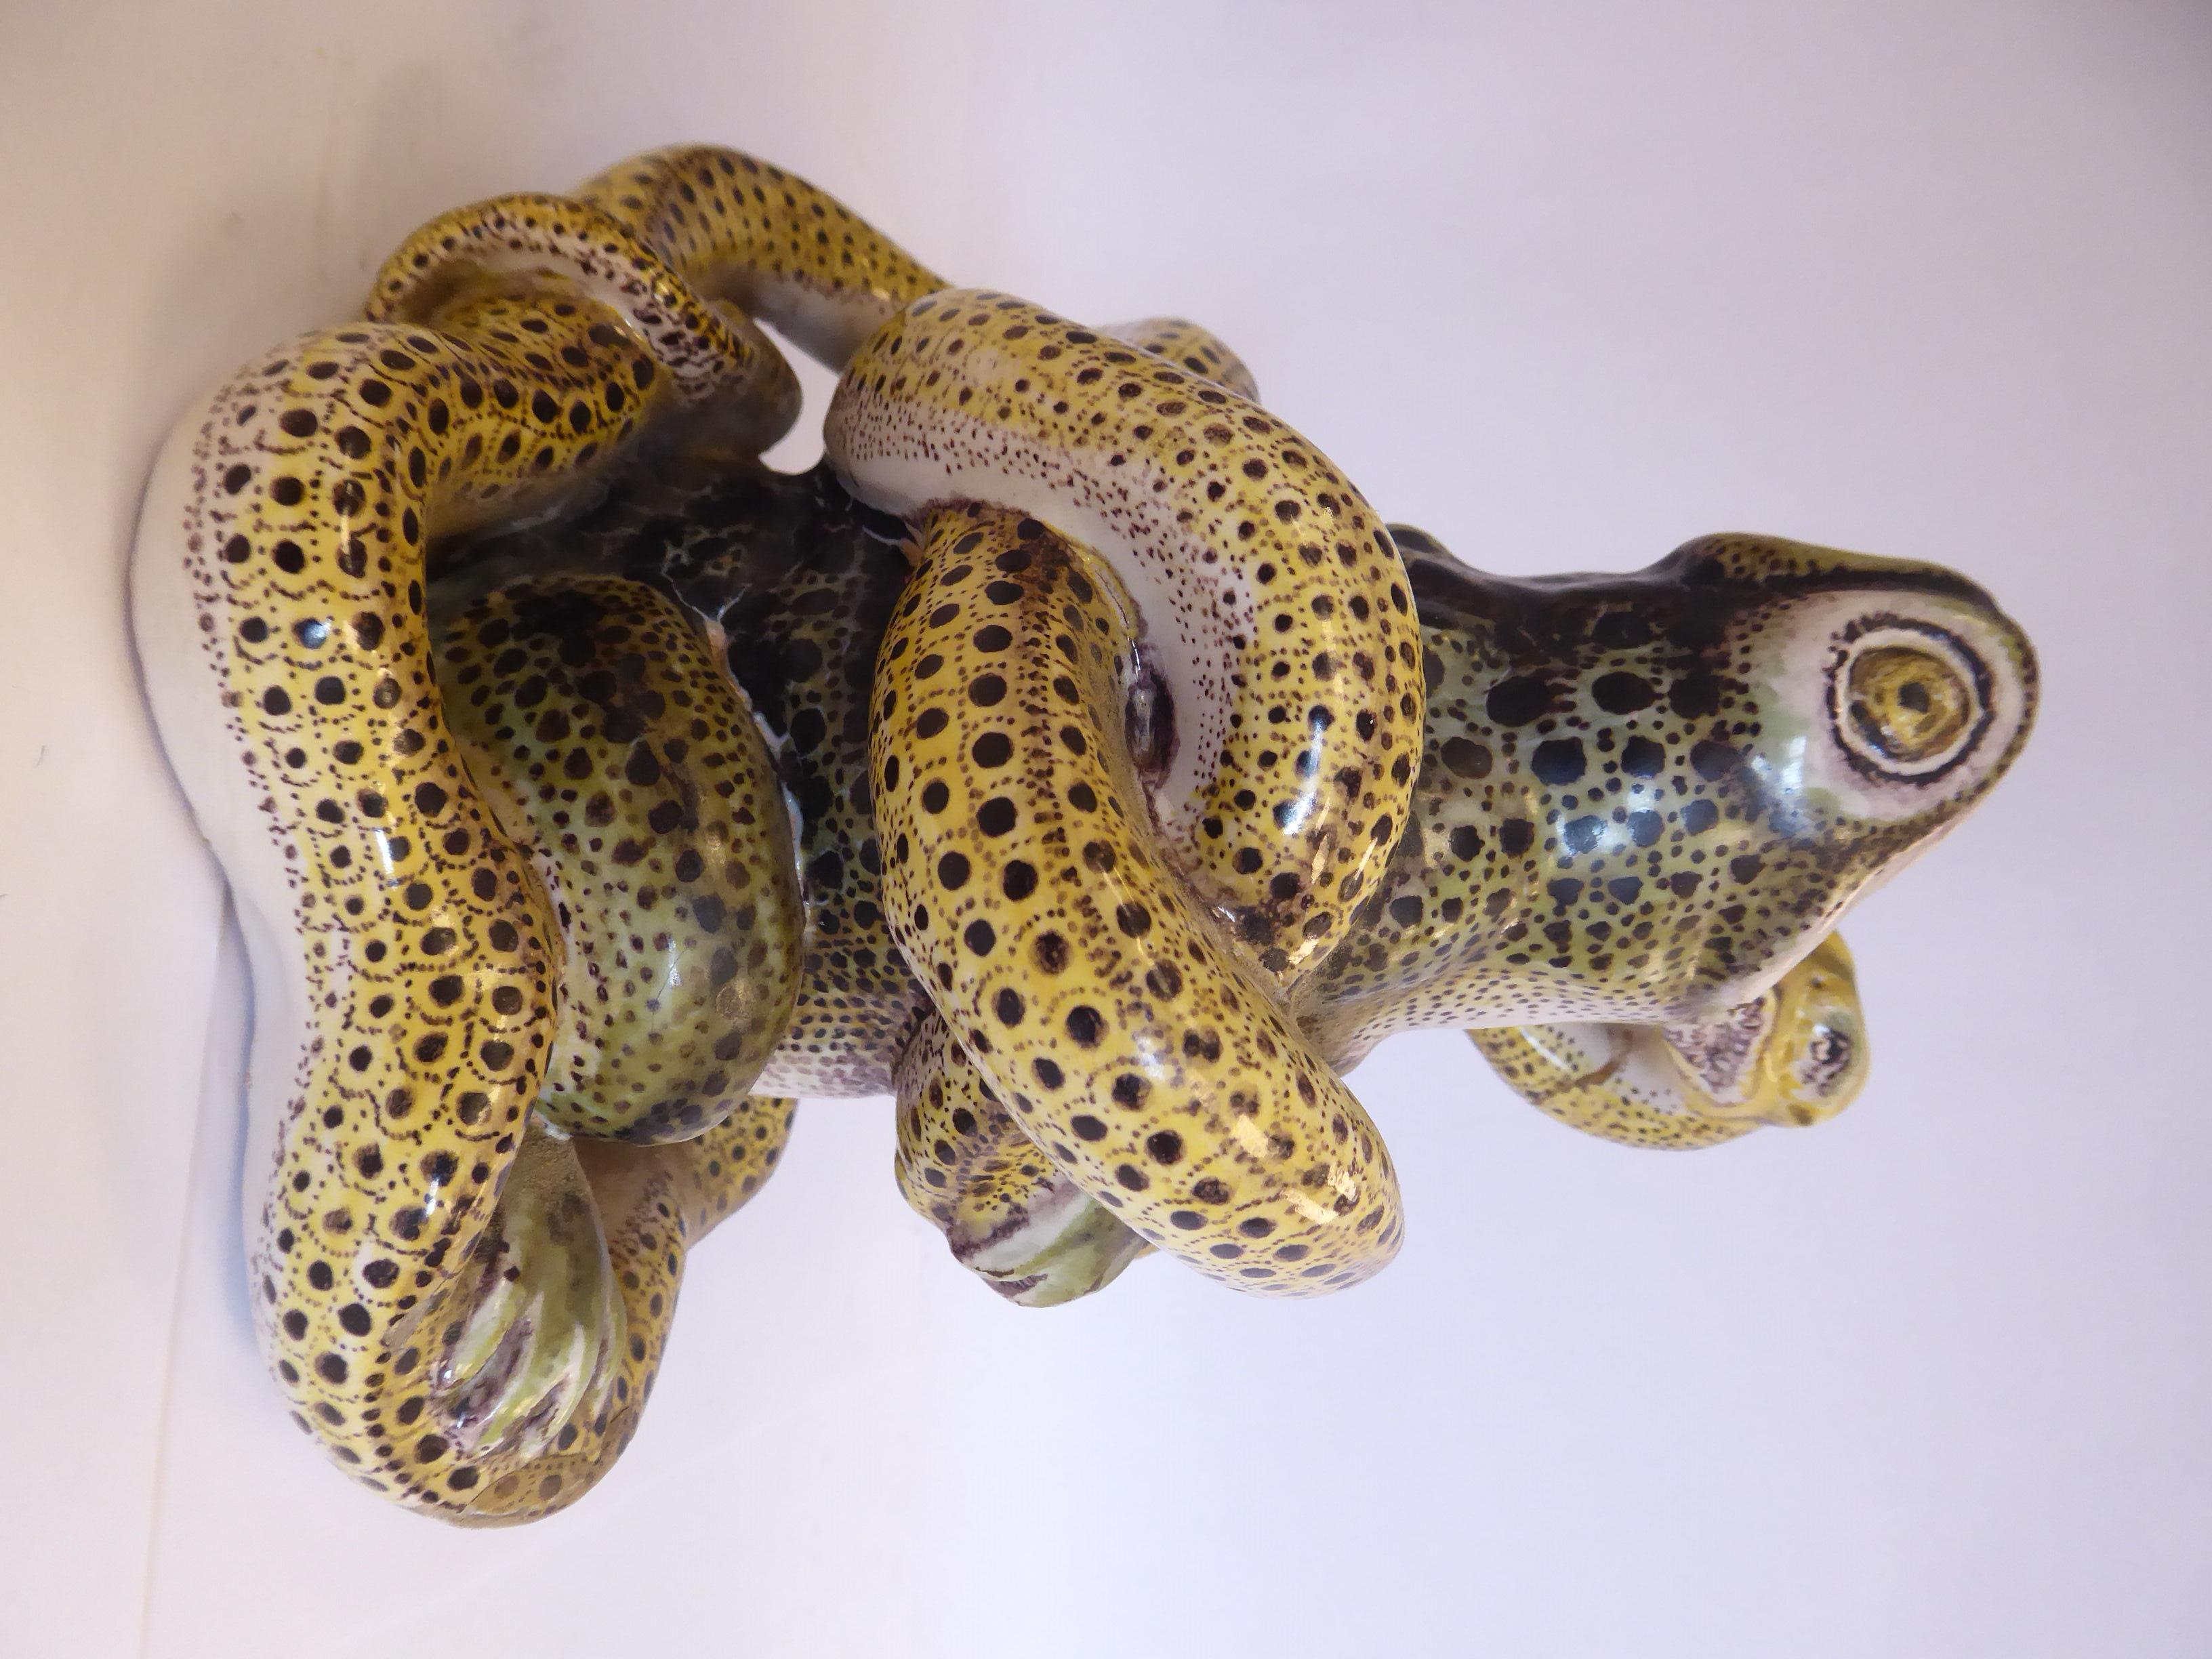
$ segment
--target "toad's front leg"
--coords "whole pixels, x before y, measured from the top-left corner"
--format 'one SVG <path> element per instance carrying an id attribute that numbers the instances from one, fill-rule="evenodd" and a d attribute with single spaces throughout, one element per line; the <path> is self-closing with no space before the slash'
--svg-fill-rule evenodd
<path id="1" fill-rule="evenodd" d="M 481 1477 L 464 1488 L 454 1518 L 471 1524 L 507 1524 L 532 1520 L 573 1503 L 605 1475 L 634 1434 L 664 1354 L 687 1255 L 702 1237 L 754 1195 L 773 1170 L 788 1136 L 794 1102 L 761 1097 L 744 1100 L 719 1125 L 691 1140 L 643 1148 L 574 1139 L 534 1122 L 492 1220 L 451 1296 L 428 1310 L 417 1341 L 430 1357 L 397 1385 L 385 1420 L 394 1443 L 416 1458 L 458 1455 Z"/>

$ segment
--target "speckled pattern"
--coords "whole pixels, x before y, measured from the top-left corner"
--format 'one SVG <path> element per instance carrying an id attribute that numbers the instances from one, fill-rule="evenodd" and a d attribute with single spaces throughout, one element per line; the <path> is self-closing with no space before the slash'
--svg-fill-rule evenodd
<path id="1" fill-rule="evenodd" d="M 1389 1152 L 1339 1075 L 1393 1030 L 1461 1025 L 1516 1090 L 1579 1128 L 1641 1146 L 1695 1146 L 1839 1110 L 1864 1079 L 1867 1047 L 1837 917 L 1959 821 L 2012 763 L 2033 718 L 2034 656 L 1987 595 L 1948 571 L 1748 536 L 1706 538 L 1637 576 L 1501 580 L 1459 567 L 1419 531 L 1389 529 L 1312 444 L 1260 408 L 1251 373 L 1216 337 L 1176 318 L 1089 329 L 1004 294 L 951 289 L 824 194 L 751 157 L 695 146 L 624 161 L 567 197 L 507 195 L 432 221 L 378 273 L 364 323 L 311 334 L 239 371 L 184 421 L 155 472 L 136 556 L 133 618 L 164 743 L 240 899 L 257 987 L 247 1231 L 257 1317 L 297 1418 L 356 1479 L 416 1508 L 463 1521 L 526 1520 L 574 1500 L 628 1443 L 660 1359 L 685 1250 L 764 1180 L 785 1143 L 794 1093 L 899 1093 L 897 1176 L 909 1200 L 996 1291 L 1030 1306 L 1087 1295 L 1152 1247 L 1242 1291 L 1291 1296 L 1342 1288 L 1386 1264 L 1403 1236 Z M 757 319 L 842 372 L 816 474 L 785 478 L 756 459 L 796 413 L 796 380 Z"/>
<path id="2" fill-rule="evenodd" d="M 998 1095 L 1058 1167 L 1147 1242 L 1240 1290 L 1303 1295 L 1354 1283 L 1388 1263 L 1403 1236 L 1395 1176 L 1375 1127 L 1176 879 L 1153 828 L 1124 742 L 1120 664 L 1134 648 L 1128 602 L 1108 568 L 1026 517 L 972 507 L 933 514 L 922 535 L 921 567 L 894 617 L 881 653 L 873 731 L 877 808 L 891 931 L 911 964 L 935 980 L 937 1008 Z"/>
<path id="3" fill-rule="evenodd" d="M 1240 357 L 1219 337 L 1200 325 L 1182 318 L 1157 317 L 1101 326 L 1100 333 L 1158 355 L 1193 374 L 1209 380 L 1246 401 L 1257 404 L 1260 397 L 1255 379 Z"/>
<path id="4" fill-rule="evenodd" d="M 872 337 L 842 378 L 824 428 L 831 459 L 858 495 L 880 508 L 908 514 L 937 501 L 979 499 L 1026 511 L 1097 550 L 1115 568 L 1142 621 L 1144 650 L 1173 708 L 1173 739 L 1151 800 L 1182 877 L 1201 901 L 1221 911 L 1271 974 L 1299 973 L 1344 936 L 1352 905 L 1380 872 L 1404 820 L 1419 736 L 1419 661 L 1411 600 L 1397 552 L 1373 512 L 1312 444 L 1259 408 L 1209 382 L 1004 295 L 958 290 L 916 302 Z"/>
<path id="5" fill-rule="evenodd" d="M 302 1417 L 364 1481 L 457 1511 L 486 1472 L 443 1437 L 395 1419 L 423 1360 L 412 1331 L 476 1249 L 523 1131 L 554 1030 L 555 932 L 527 865 L 500 835 L 445 730 L 430 660 L 422 580 L 422 543 L 440 505 L 455 495 L 507 497 L 580 460 L 586 446 L 619 444 L 664 377 L 625 335 L 603 344 L 593 310 L 490 301 L 472 307 L 451 334 L 373 325 L 311 336 L 244 372 L 217 393 L 188 439 L 191 489 L 180 536 L 196 604 L 202 674 L 221 691 L 224 794 L 201 815 L 233 872 L 256 867 L 225 822 L 230 799 L 251 799 L 285 871 L 280 895 L 240 890 L 261 927 L 295 938 L 307 1027 L 270 1159 L 247 1176 L 267 1193 L 250 1245 L 258 1309 L 272 1364 Z M 550 375 L 523 361 L 528 337 L 584 360 Z"/>
<path id="6" fill-rule="evenodd" d="M 509 838 L 528 850 L 556 914 L 565 958 L 561 1021 L 534 1109 L 564 1131 L 644 1142 L 688 1138 L 723 1118 L 749 1091 L 786 1030 L 798 988 L 804 923 L 783 798 L 760 732 L 694 626 L 672 603 L 644 586 L 609 577 L 549 575 L 520 580 L 480 598 L 441 629 L 437 659 L 445 711 L 465 761 Z"/>
<path id="7" fill-rule="evenodd" d="M 605 572 L 656 586 L 723 639 L 722 663 L 764 734 L 781 786 L 798 819 L 794 852 L 805 908 L 805 946 L 795 1006 L 757 1085 L 769 1092 L 834 1097 L 891 1092 L 894 1066 L 929 1001 L 890 940 L 881 914 L 880 858 L 867 764 L 867 709 L 883 630 L 908 574 L 900 525 L 860 510 L 823 471 L 793 478 L 712 444 L 694 444 L 626 470 L 602 496 L 555 520 L 458 543 L 453 562 L 473 586 L 523 573 Z"/>
<path id="8" fill-rule="evenodd" d="M 1492 901 L 1468 903 L 1487 862 L 1455 856 L 1498 841 L 1518 842 L 1511 812 L 1497 823 L 1467 819 L 1475 743 L 1494 734 L 1468 720 L 1488 720 L 1490 690 L 1513 679 L 1512 668 L 1533 664 L 1527 633 L 1518 658 L 1496 647 L 1501 635 L 1488 611 L 1455 601 L 1463 582 L 1481 583 L 1494 592 L 1493 605 L 1540 603 L 1553 593 L 1605 608 L 1611 637 L 1627 639 L 1641 619 L 1665 617 L 1689 563 L 1680 557 L 1644 576 L 1527 584 L 1481 576 L 1449 562 L 1420 532 L 1401 528 L 1400 538 L 1418 550 L 1414 565 L 1430 684 L 1425 762 L 1416 797 L 1415 834 L 1398 846 L 1390 878 L 1397 886 L 1364 908 L 1354 937 L 1332 958 L 1297 1006 L 1310 1031 L 1352 1030 L 1379 1006 L 1401 1010 L 1437 994 L 1437 1006 L 1413 1016 L 1418 1023 L 1464 1024 L 1497 1011 L 1462 1012 L 1446 995 L 1457 959 L 1434 942 L 1498 947 L 1507 923 L 1485 929 Z M 649 577 L 683 592 L 702 616 L 725 615 L 738 597 L 769 637 L 791 628 L 782 570 L 799 571 L 791 580 L 815 581 L 817 562 L 835 566 L 822 577 L 841 597 L 825 614 L 880 619 L 899 591 L 906 573 L 833 483 L 820 477 L 793 480 L 717 460 L 712 466 L 680 459 L 625 483 L 611 502 L 568 524 L 503 539 L 521 544 L 528 559 L 580 561 Z M 1652 1024 L 1638 982 L 1605 970 L 1563 981 L 1547 962 L 1535 975 L 1506 963 L 1493 981 L 1541 1020 L 1571 1023 L 1575 1042 L 1543 1036 L 1575 1069 L 1519 1064 L 1514 1030 L 1492 1026 L 1477 1037 L 1511 1081 L 1579 1127 L 1640 1145 L 1697 1145 L 1738 1133 L 1747 1121 L 1801 1121 L 1790 1113 L 1732 1120 L 1731 1127 L 1688 1133 L 1677 1092 L 1662 1100 L 1607 1061 L 1615 1044 L 1663 1059 L 1666 1034 Z M 1893 611 L 1917 588 L 1965 596 L 1972 623 L 2010 639 L 2009 624 L 1948 572 L 1796 549 L 1795 556 L 1829 561 L 1826 575 L 1762 599 L 1764 626 L 1777 639 L 1806 619 L 1805 604 L 1816 598 L 1856 605 L 1837 632 L 1857 634 L 1861 621 Z M 894 1015 L 869 1026 L 852 1018 L 836 1036 L 868 1061 L 869 1076 L 826 1079 L 825 1093 L 871 1091 L 896 1062 L 922 995 L 900 969 Z M 934 1188 L 921 1211 L 945 1229 L 957 1253 L 967 1260 L 975 1230 L 939 1215 L 968 1171 L 984 1170 L 980 1205 L 1000 1203 L 1006 1168 L 1018 1168 L 1018 1148 L 980 1150 L 962 1139 L 947 1139 L 957 1162 L 943 1169 L 954 1189 Z M 1861 866 L 1870 880 L 1895 867 L 1972 802 L 1971 793 L 1948 811 L 1945 780 L 1916 787 L 1924 807 Z M 894 965 L 902 960 L 873 905 L 880 891 L 871 888 L 870 909 L 840 912 L 838 937 L 854 955 Z M 2032 662 L 1997 651 L 1987 672 L 1988 694 L 2001 706 L 2033 702 Z M 804 781 L 817 805 L 866 796 L 868 785 L 835 772 L 848 763 L 836 755 Z M 1747 977 L 1771 977 L 1788 967 L 1788 954 L 1812 948 L 1819 936 L 1785 932 L 1769 939 L 1764 961 L 1738 959 Z M 732 652 L 757 707 L 777 710 L 786 696 L 777 666 Z M 813 697 L 821 659 L 807 648 L 793 665 L 789 696 Z M 838 635 L 849 665 L 872 664 L 872 623 Z M 1723 1030 L 1773 999 L 1763 991 L 1714 1015 Z M 1408 904 L 1413 881 L 1461 881 L 1462 890 Z M 1645 653 L 1653 663 L 1686 672 L 1695 661 L 1665 642 Z M 911 1109 L 928 1075 L 909 1064 L 901 1097 Z M 1797 690 L 1804 718 L 1829 707 L 1825 692 Z M 1681 854 L 1686 870 L 1701 873 L 1711 860 L 1693 846 Z M 910 1195 L 927 1158 L 908 1158 L 902 1175 Z M 1054 1227 L 1077 1225 L 1061 1206 L 1045 1205 Z M 1848 1090 L 1829 1097 L 1814 1116 L 1828 1115 L 1848 1098 Z M 1680 787 L 1694 801 L 1705 780 L 1685 775 Z M 1727 927 L 1726 905 L 1705 912 L 1710 927 Z M 1634 689 L 1616 680 L 1604 695 L 1621 702 Z M 1885 685 L 1898 680 L 1893 655 L 1882 657 Z M 1680 1078 L 1662 1067 L 1652 1074 L 1674 1091 Z M 1866 719 L 1845 708 L 1850 732 L 1863 734 Z M 1807 852 L 1816 869 L 1828 862 L 1815 840 Z M 840 998 L 854 1010 L 871 1005 L 872 996 Z M 1900 731 L 1907 742 L 1927 736 L 1916 724 Z M 1845 671 L 1843 684 L 1864 685 L 1868 676 Z M 1345 984 L 1358 993 L 1337 1003 L 1329 999 Z M 2002 769 L 2000 752 L 1976 789 Z M 873 835 L 872 817 L 846 833 Z M 1692 682 L 1683 698 L 1694 707 L 1700 689 Z M 1559 1091 L 1564 1079 L 1577 1084 L 1571 1100 Z M 1124 660 L 1123 685 L 1133 683 L 1134 669 Z M 1426 915 L 1436 925 L 1425 931 L 1412 926 Z M 1458 676 L 1440 671 L 1445 663 L 1461 665 Z M 1003 1149 L 1014 1164 L 991 1162 Z M 1852 830 L 1846 821 L 1820 834 Z M 1742 594 L 1726 602 L 1741 611 Z"/>
<path id="9" fill-rule="evenodd" d="M 420 1508 L 468 1516 L 494 1488 L 514 1497 L 538 1477 L 521 1443 L 463 1448 L 426 1380 L 471 1291 L 470 1276 L 530 1129 L 528 1114 L 556 1040 L 562 944 L 535 875 L 487 810 L 446 726 L 425 617 L 425 550 L 432 538 L 550 506 L 584 489 L 660 416 L 751 447 L 780 431 L 788 369 L 693 276 L 712 274 L 712 237 L 668 246 L 581 202 L 510 197 L 434 220 L 378 276 L 367 323 L 309 334 L 239 371 L 180 423 L 149 485 L 134 577 L 134 619 L 157 720 L 199 821 L 234 883 L 253 957 L 258 1029 L 249 1171 L 249 1258 L 264 1346 L 303 1423 L 362 1481 Z M 816 225 L 820 200 L 791 194 L 746 210 L 746 224 Z M 626 1436 L 590 1425 L 568 1468 L 600 1467 Z M 775 285 L 805 305 L 847 281 L 829 248 L 813 287 Z M 602 1200 L 600 1218 L 613 1246 L 623 1212 Z M 526 1214 L 545 1190 L 542 1181 L 515 1188 Z"/>
<path id="10" fill-rule="evenodd" d="M 448 325 L 470 296 L 510 290 L 537 301 L 568 292 L 613 316 L 599 320 L 599 343 L 632 335 L 642 338 L 684 401 L 732 412 L 732 438 L 754 449 L 766 447 L 787 431 L 799 405 L 797 380 L 786 360 L 747 318 L 715 306 L 655 248 L 612 216 L 574 198 L 527 193 L 503 196 L 441 216 L 416 231 L 389 258 L 374 281 L 366 311 L 371 320 Z M 567 349 L 550 340 L 543 351 L 519 336 L 526 366 L 541 373 Z M 518 325 L 522 336 L 539 331 L 526 313 Z M 608 399 L 618 410 L 623 394 L 617 387 Z"/>
<path id="11" fill-rule="evenodd" d="M 932 1016 L 908 1047 L 899 1066 L 896 1176 L 908 1206 L 943 1231 L 955 1258 L 1007 1299 L 1024 1306 L 1054 1306 L 1101 1289 L 1151 1247 L 1055 1166 L 1016 1121 L 942 1020 Z"/>
<path id="12" fill-rule="evenodd" d="M 1349 1066 L 1390 1031 L 1440 1025 L 1491 1026 L 1563 1021 L 1688 1024 L 1713 1018 L 1756 997 L 1817 943 L 1854 899 L 1953 825 L 2005 770 L 2025 738 L 2035 705 L 2036 664 L 2025 638 L 1978 588 L 1942 568 L 1740 535 L 1703 538 L 1637 575 L 1516 580 L 1488 577 L 1455 562 L 1420 532 L 1400 528 L 1422 613 L 1429 708 L 1412 822 L 1361 916 L 1361 934 L 1322 969 L 1305 1024 L 1335 1064 Z M 1927 700 L 1956 698 L 1962 713 L 1947 727 L 1891 723 L 1855 691 L 1869 652 L 1883 652 L 1892 677 L 1908 656 Z"/>
<path id="13" fill-rule="evenodd" d="M 1686 1149 L 1719 1144 L 1767 1123 L 1805 1127 L 1834 1115 L 1853 1100 L 1868 1076 L 1869 1048 L 1850 957 L 1839 937 L 1831 933 L 1769 990 L 1713 1021 L 1689 1027 L 1580 1023 L 1473 1030 L 1470 1038 L 1508 1084 L 1545 1112 L 1588 1133 L 1632 1146 Z"/>
<path id="14" fill-rule="evenodd" d="M 580 185 L 574 195 L 605 210 L 678 265 L 696 289 L 726 299 L 744 313 L 768 318 L 804 349 L 831 367 L 842 367 L 867 337 L 899 308 L 947 284 L 830 195 L 770 163 L 720 147 L 691 145 L 660 149 L 617 164 Z"/>

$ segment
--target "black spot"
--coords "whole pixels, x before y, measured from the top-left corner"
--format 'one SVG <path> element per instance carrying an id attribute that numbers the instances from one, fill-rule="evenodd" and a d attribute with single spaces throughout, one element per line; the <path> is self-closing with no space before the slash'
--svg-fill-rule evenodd
<path id="1" fill-rule="evenodd" d="M 1649 706 L 1656 699 L 1656 691 L 1648 681 L 1635 673 L 1617 672 L 1601 677 L 1592 687 L 1593 696 L 1600 708 L 1608 713 L 1620 714 L 1634 713 Z"/>
<path id="2" fill-rule="evenodd" d="M 1454 737 L 1445 741 L 1441 749 L 1441 758 L 1447 768 L 1459 776 L 1477 780 L 1487 776 L 1494 761 L 1492 752 L 1486 746 L 1462 737 Z"/>
<path id="3" fill-rule="evenodd" d="M 1669 706 L 1676 714 L 1686 719 L 1695 719 L 1711 715 L 1718 710 L 1722 699 L 1722 690 L 1719 681 L 1711 674 L 1701 672 L 1686 675 L 1676 680 L 1670 688 L 1668 695 Z"/>
<path id="4" fill-rule="evenodd" d="M 1738 751 L 1732 746 L 1723 742 L 1708 739 L 1701 741 L 1692 747 L 1690 757 L 1692 767 L 1703 778 L 1710 781 L 1717 781 L 1735 769 L 1740 761 Z"/>
<path id="5" fill-rule="evenodd" d="M 1586 765 L 1585 753 L 1580 738 L 1551 739 L 1537 744 L 1530 761 L 1531 769 L 1540 781 L 1548 784 L 1563 785 L 1575 782 L 1583 776 Z"/>
<path id="6" fill-rule="evenodd" d="M 1636 736 L 1629 738 L 1621 750 L 1620 769 L 1629 775 L 1647 778 L 1657 775 L 1665 768 L 1666 754 L 1663 746 L 1646 737 Z"/>
<path id="7" fill-rule="evenodd" d="M 1554 685 L 1537 676 L 1516 676 L 1493 685 L 1486 700 L 1486 708 L 1492 721 L 1511 727 L 1527 724 L 1553 710 L 1556 694 Z"/>

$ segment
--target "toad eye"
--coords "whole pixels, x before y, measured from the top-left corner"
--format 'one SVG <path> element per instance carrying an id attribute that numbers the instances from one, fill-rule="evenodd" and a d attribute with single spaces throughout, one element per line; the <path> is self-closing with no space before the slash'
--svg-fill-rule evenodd
<path id="1" fill-rule="evenodd" d="M 1990 724 L 1989 676 L 1982 663 L 1954 634 L 1926 624 L 1884 618 L 1860 627 L 1844 646 L 1831 672 L 1830 712 L 1837 738 L 1857 769 L 1883 777 L 1908 781 L 1929 781 L 1948 771 L 1974 748 Z"/>

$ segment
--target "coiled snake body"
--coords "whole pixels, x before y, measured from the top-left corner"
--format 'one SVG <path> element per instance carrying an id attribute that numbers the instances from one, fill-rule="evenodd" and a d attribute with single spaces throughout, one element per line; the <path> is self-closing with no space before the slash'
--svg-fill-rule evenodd
<path id="1" fill-rule="evenodd" d="M 1696 542 L 1642 575 L 1515 582 L 1479 575 L 1377 515 L 1314 445 L 1267 412 L 1235 355 L 1188 323 L 1088 329 L 1008 295 L 950 288 L 811 185 L 732 152 L 691 148 L 625 162 L 568 197 L 506 197 L 432 221 L 386 262 L 363 323 L 307 336 L 239 372 L 178 428 L 150 485 L 137 556 L 133 615 L 163 739 L 237 895 L 257 988 L 247 1225 L 262 1339 L 299 1419 L 360 1480 L 460 1521 L 524 1520 L 574 1501 L 627 1443 L 658 1366 L 686 1249 L 758 1187 L 782 1149 L 794 1094 L 897 1093 L 900 1185 L 968 1265 L 1016 1301 L 1065 1301 L 1155 1249 L 1248 1292 L 1303 1295 L 1349 1285 L 1387 1264 L 1404 1235 L 1388 1151 L 1340 1073 L 1393 1030 L 1455 1024 L 1545 1109 L 1615 1139 L 1685 1146 L 1832 1114 L 1863 1079 L 1865 1047 L 1836 918 L 1981 798 L 2025 740 L 2035 688 L 2027 642 L 1979 590 L 1942 570 L 1742 536 Z M 796 416 L 795 382 L 757 319 L 841 369 L 823 469 L 791 477 L 755 459 Z"/>

